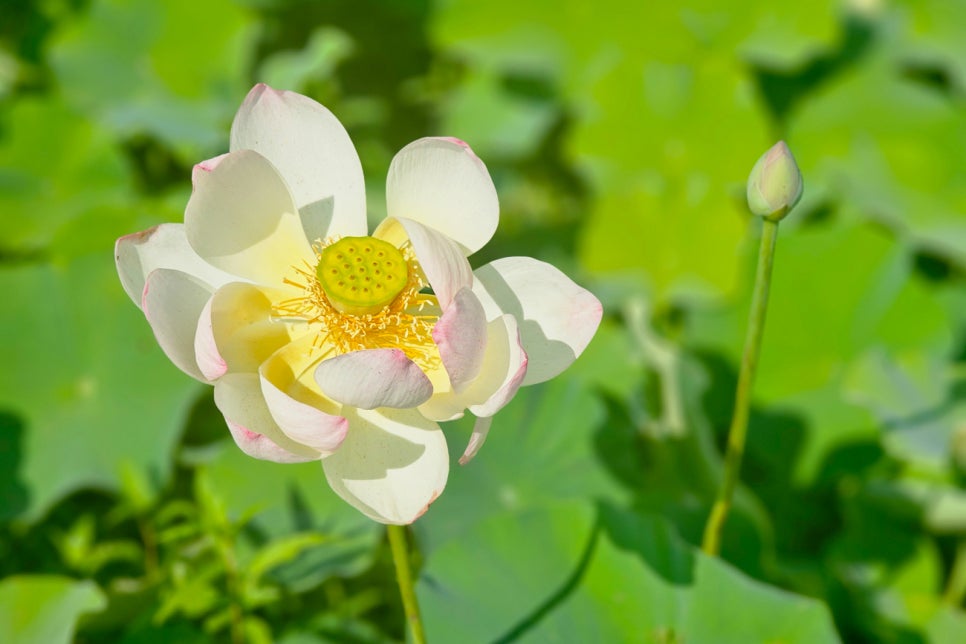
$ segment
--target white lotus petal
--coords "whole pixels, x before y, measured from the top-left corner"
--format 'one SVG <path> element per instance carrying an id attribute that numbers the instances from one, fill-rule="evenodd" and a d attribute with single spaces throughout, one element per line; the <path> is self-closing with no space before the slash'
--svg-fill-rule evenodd
<path id="1" fill-rule="evenodd" d="M 240 449 L 248 455 L 259 459 L 283 463 L 305 462 L 318 459 L 322 456 L 318 451 L 293 441 L 283 434 L 271 415 L 261 393 L 259 377 L 253 373 L 229 374 L 215 383 L 214 398 L 215 404 L 224 416 L 233 438 Z"/>
<path id="2" fill-rule="evenodd" d="M 409 524 L 423 514 L 444 489 L 449 472 L 449 457 L 444 435 L 436 423 L 427 420 L 414 410 L 353 410 L 347 414 L 350 424 L 348 436 L 340 449 L 322 462 L 328 482 L 341 497 L 374 520 L 389 524 Z"/>
<path id="3" fill-rule="evenodd" d="M 296 442 L 309 446 L 327 455 L 339 449 L 346 436 L 348 421 L 340 414 L 338 405 L 313 389 L 316 385 L 311 380 L 311 372 L 318 359 L 312 356 L 312 346 L 313 338 L 309 335 L 286 345 L 263 363 L 259 370 L 262 392 L 272 416 L 284 434 Z"/>
<path id="4" fill-rule="evenodd" d="M 409 219 L 441 232 L 457 242 L 469 254 L 483 247 L 493 235 L 497 227 L 499 216 L 499 207 L 497 193 L 486 167 L 465 142 L 451 138 L 423 138 L 407 145 L 392 159 L 387 180 L 387 208 L 389 217 Z"/>
<path id="5" fill-rule="evenodd" d="M 592 338 L 600 322 L 602 314 L 601 304 L 593 294 L 577 285 L 567 276 L 551 265 L 528 257 L 511 257 L 497 260 L 476 270 L 473 289 L 483 305 L 489 319 L 504 313 L 512 314 L 519 321 L 521 338 L 530 362 L 523 384 L 528 385 L 546 381 L 562 372 L 580 355 Z"/>
<path id="6" fill-rule="evenodd" d="M 470 439 L 464 453 L 459 460 L 459 465 L 466 465 L 472 460 L 482 447 L 491 428 L 493 417 L 487 417 L 477 418 L 474 425 Z"/>
<path id="7" fill-rule="evenodd" d="M 162 350 L 177 367 L 190 376 L 203 382 L 208 382 L 198 367 L 195 354 L 194 340 L 199 318 L 212 294 L 211 287 L 192 275 L 173 269 L 156 269 L 148 275 L 142 295 L 141 305 L 147 319 Z"/>
<path id="8" fill-rule="evenodd" d="M 484 310 L 478 299 L 469 288 L 462 288 L 455 296 L 450 306 L 439 319 L 433 330 L 433 338 L 436 343 L 453 389 L 456 393 L 462 392 L 479 373 L 482 365 L 486 346 L 486 319 Z"/>
<path id="9" fill-rule="evenodd" d="M 195 350 L 199 368 L 206 378 L 212 382 L 229 371 L 254 373 L 265 360 L 291 340 L 288 326 L 272 318 L 273 303 L 286 299 L 286 291 L 237 282 L 223 286 L 211 297 L 200 317 L 195 340 Z"/>
<path id="10" fill-rule="evenodd" d="M 231 150 L 251 149 L 266 157 L 277 169 L 289 187 L 302 217 L 305 231 L 310 240 L 332 236 L 364 236 L 367 230 L 365 192 L 361 163 L 346 130 L 330 111 L 312 99 L 293 92 L 275 90 L 264 84 L 258 84 L 249 93 L 234 119 L 231 130 Z"/>
<path id="11" fill-rule="evenodd" d="M 528 366 L 528 356 L 522 347 L 515 317 L 508 315 L 503 315 L 488 323 L 486 349 L 480 373 L 463 392 L 437 391 L 430 400 L 419 407 L 420 411 L 428 418 L 439 421 L 456 419 L 462 416 L 463 409 L 468 409 L 478 417 L 491 417 L 510 401 L 523 382 Z"/>
<path id="12" fill-rule="evenodd" d="M 200 258 L 188 244 L 182 224 L 169 223 L 155 226 L 146 230 L 121 237 L 117 241 L 115 247 L 115 257 L 118 274 L 124 290 L 139 308 L 147 275 L 158 268 L 173 269 L 195 276 L 205 283 L 216 288 L 236 278 L 210 265 Z"/>
<path id="13" fill-rule="evenodd" d="M 315 255 L 306 239 L 294 202 L 284 182 L 270 162 L 256 152 L 242 150 L 226 155 L 196 186 L 185 210 L 185 231 L 189 244 L 205 261 L 229 273 L 266 285 L 281 286 L 285 278 L 292 276 L 293 266 L 302 266 L 304 262 L 314 263 Z"/>
<path id="14" fill-rule="evenodd" d="M 400 248 L 408 239 L 419 263 L 443 310 L 447 309 L 456 293 L 463 288 L 473 286 L 473 273 L 471 267 L 457 244 L 445 235 L 412 220 L 387 218 L 377 228 L 373 236 Z"/>
<path id="15" fill-rule="evenodd" d="M 372 349 L 352 352 L 322 361 L 315 371 L 315 379 L 324 394 L 338 402 L 362 409 L 374 409 L 379 407 L 412 408 L 424 402 L 432 395 L 433 389 L 429 380 L 422 370 L 399 349 Z"/>

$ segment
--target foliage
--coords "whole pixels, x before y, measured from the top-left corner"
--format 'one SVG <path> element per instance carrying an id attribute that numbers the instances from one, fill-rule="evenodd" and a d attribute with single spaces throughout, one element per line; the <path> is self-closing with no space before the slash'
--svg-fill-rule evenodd
<path id="1" fill-rule="evenodd" d="M 438 641 L 869 642 L 959 642 L 966 631 L 966 80 L 963 5 L 939 0 L 685 3 L 343 0 L 136 1 L 100 0 L 4 1 L 0 23 L 0 337 L 0 613 L 0 642 L 122 641 L 383 642 L 403 640 L 403 619 L 383 531 L 330 493 L 317 464 L 283 466 L 249 459 L 235 449 L 207 392 L 171 367 L 116 281 L 110 250 L 117 236 L 182 217 L 193 162 L 224 152 L 232 113 L 250 85 L 260 80 L 315 96 L 347 124 L 370 179 L 384 175 L 394 151 L 419 135 L 452 135 L 469 141 L 491 169 L 501 197 L 502 229 L 473 265 L 516 253 L 552 261 L 602 297 L 607 317 L 586 354 L 559 380 L 525 390 L 497 418 L 486 447 L 470 465 L 453 470 L 446 493 L 414 527 L 428 636 Z M 755 159 L 779 137 L 787 140 L 805 175 L 805 198 L 782 226 L 742 483 L 719 561 L 695 549 L 717 484 L 750 294 L 757 224 L 745 213 L 743 183 Z M 471 428 L 462 420 L 448 427 L 455 461 Z M 373 221 L 385 211 L 379 180 L 370 180 Z"/>

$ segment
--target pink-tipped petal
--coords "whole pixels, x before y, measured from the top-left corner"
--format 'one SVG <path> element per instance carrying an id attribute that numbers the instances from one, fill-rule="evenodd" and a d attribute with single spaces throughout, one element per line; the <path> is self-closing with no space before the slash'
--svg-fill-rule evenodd
<path id="1" fill-rule="evenodd" d="M 440 391 L 420 407 L 420 411 L 428 418 L 438 421 L 451 420 L 463 416 L 463 410 L 468 409 L 479 418 L 493 416 L 512 399 L 524 379 L 528 366 L 528 357 L 522 346 L 516 321 L 511 315 L 503 315 L 488 323 L 486 349 L 480 373 L 463 392 Z"/>
<path id="2" fill-rule="evenodd" d="M 489 319 L 504 313 L 514 315 L 519 322 L 522 343 L 531 361 L 523 384 L 528 385 L 546 381 L 562 372 L 581 354 L 594 335 L 602 317 L 602 308 L 599 301 L 592 293 L 577 285 L 567 276 L 551 265 L 528 257 L 511 257 L 497 260 L 476 270 L 473 289 L 483 305 Z"/>
<path id="3" fill-rule="evenodd" d="M 315 255 L 306 239 L 297 210 L 286 185 L 270 162 L 256 152 L 243 150 L 226 155 L 196 186 L 185 210 L 185 232 L 189 243 L 196 253 L 209 263 L 226 272 L 266 285 L 281 286 L 285 278 L 292 276 L 294 266 L 302 266 L 303 262 L 314 263 Z"/>
<path id="4" fill-rule="evenodd" d="M 432 385 L 423 371 L 399 349 L 372 349 L 352 352 L 322 361 L 315 371 L 315 379 L 324 394 L 337 402 L 361 409 L 373 409 L 381 407 L 400 408 L 411 408 L 423 403 L 433 394 Z"/>
<path id="5" fill-rule="evenodd" d="M 491 427 L 493 418 L 491 417 L 477 418 L 469 441 L 464 453 L 458 461 L 461 466 L 468 464 L 475 456 L 483 445 Z"/>
<path id="6" fill-rule="evenodd" d="M 453 390 L 457 393 L 461 393 L 479 373 L 482 365 L 486 346 L 486 318 L 484 310 L 478 299 L 469 288 L 463 288 L 458 292 L 433 329 L 433 338 L 439 350 L 441 359 L 449 377 Z"/>
<path id="7" fill-rule="evenodd" d="M 351 410 L 349 435 L 339 451 L 322 461 L 327 480 L 336 493 L 372 519 L 387 524 L 410 524 L 424 512 L 427 506 L 441 494 L 446 483 L 449 470 L 449 457 L 444 435 L 436 423 L 427 420 L 414 410 Z"/>
<path id="8" fill-rule="evenodd" d="M 423 138 L 409 144 L 397 153 L 391 163 L 387 180 L 387 210 L 390 217 L 411 219 L 443 233 L 460 244 L 467 255 L 483 247 L 493 235 L 497 227 L 499 216 L 499 205 L 496 191 L 486 167 L 465 142 L 450 138 Z"/>
<path id="9" fill-rule="evenodd" d="M 148 275 L 142 295 L 141 306 L 161 348 L 171 361 L 186 374 L 203 382 L 208 382 L 197 364 L 194 346 L 195 334 L 201 314 L 212 294 L 212 288 L 194 276 L 173 269 L 157 269 Z"/>
<path id="10" fill-rule="evenodd" d="M 214 380 L 228 372 L 256 372 L 262 363 L 290 341 L 288 327 L 273 318 L 273 303 L 289 297 L 285 291 L 243 283 L 230 283 L 218 290 L 211 299 L 200 317 L 195 342 L 195 349 L 200 371 L 210 380 Z"/>
<path id="11" fill-rule="evenodd" d="M 529 368 L 529 358 L 523 347 L 516 319 L 509 315 L 504 315 L 488 324 L 488 345 L 493 347 L 493 351 L 488 351 L 480 376 L 473 384 L 471 393 L 482 398 L 480 402 L 468 405 L 468 409 L 478 417 L 486 417 L 493 416 L 511 400 L 524 380 Z M 496 347 L 503 347 L 502 351 Z"/>
<path id="12" fill-rule="evenodd" d="M 204 378 L 209 382 L 213 382 L 227 373 L 228 369 L 227 362 L 221 354 L 218 348 L 214 333 L 214 327 L 211 317 L 213 295 L 207 302 L 199 317 L 195 337 L 195 356 L 197 365 Z"/>
<path id="13" fill-rule="evenodd" d="M 473 272 L 468 262 L 457 244 L 445 235 L 414 220 L 386 218 L 372 235 L 400 247 L 408 240 L 442 309 L 446 311 L 459 289 L 473 286 Z"/>
<path id="14" fill-rule="evenodd" d="M 224 417 L 235 442 L 243 452 L 254 458 L 282 463 L 293 463 L 317 460 L 322 456 L 318 451 L 293 441 L 283 434 L 271 416 L 264 399 L 261 394 L 258 375 L 250 374 L 231 374 L 221 379 L 215 386 L 214 399 L 217 407 Z"/>
<path id="15" fill-rule="evenodd" d="M 261 389 L 270 413 L 284 434 L 293 440 L 322 452 L 324 456 L 336 451 L 345 439 L 348 426 L 346 418 L 339 414 L 339 404 L 323 397 L 299 378 L 310 371 L 314 362 L 310 356 L 312 351 L 312 339 L 311 334 L 280 349 L 261 365 L 259 370 Z"/>
<path id="16" fill-rule="evenodd" d="M 206 181 L 208 176 L 215 168 L 218 164 L 228 156 L 226 153 L 198 163 L 193 166 L 192 171 L 192 179 L 193 189 L 198 187 Z"/>
<path id="17" fill-rule="evenodd" d="M 312 99 L 293 92 L 275 90 L 264 84 L 258 84 L 249 93 L 235 117 L 231 130 L 230 147 L 232 151 L 245 149 L 254 150 L 269 160 L 288 184 L 301 215 L 309 239 L 324 238 L 331 236 L 365 236 L 367 231 L 365 191 L 361 163 L 346 130 L 330 111 Z"/>
<path id="18" fill-rule="evenodd" d="M 215 288 L 236 278 L 213 267 L 200 258 L 188 244 L 182 224 L 169 223 L 155 226 L 146 230 L 121 237 L 115 243 L 115 261 L 121 283 L 125 291 L 135 304 L 140 307 L 142 295 L 147 275 L 159 268 L 178 270 L 196 277 Z"/>

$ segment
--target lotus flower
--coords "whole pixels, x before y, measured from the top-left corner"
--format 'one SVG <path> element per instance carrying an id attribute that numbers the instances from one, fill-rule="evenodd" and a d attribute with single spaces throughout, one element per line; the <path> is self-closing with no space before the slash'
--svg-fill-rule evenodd
<path id="1" fill-rule="evenodd" d="M 422 138 L 403 148 L 391 162 L 386 189 L 388 217 L 369 235 L 361 164 L 345 129 L 327 109 L 307 97 L 258 85 L 249 94 L 232 123 L 229 153 L 197 164 L 183 224 L 165 224 L 118 239 L 115 253 L 120 280 L 130 297 L 141 307 L 164 353 L 185 373 L 214 387 L 214 398 L 238 447 L 253 457 L 283 463 L 320 460 L 329 484 L 341 497 L 377 522 L 411 524 L 444 489 L 449 470 L 448 449 L 438 422 L 460 418 L 468 410 L 478 418 L 463 463 L 479 450 L 494 416 L 522 386 L 542 382 L 560 373 L 584 350 L 600 322 L 601 306 L 596 298 L 549 264 L 525 257 L 502 258 L 473 271 L 466 258 L 490 240 L 498 224 L 498 198 L 486 167 L 465 142 L 450 138 Z"/>

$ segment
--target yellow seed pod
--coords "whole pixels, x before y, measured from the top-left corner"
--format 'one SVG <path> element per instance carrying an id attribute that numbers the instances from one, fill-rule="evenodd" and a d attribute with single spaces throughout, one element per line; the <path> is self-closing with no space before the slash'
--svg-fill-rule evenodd
<path id="1" fill-rule="evenodd" d="M 375 314 L 385 308 L 402 292 L 408 281 L 408 265 L 401 252 L 389 243 L 370 237 L 344 237 L 322 250 L 316 270 L 317 277 L 330 303 L 341 312 L 353 315 Z"/>

